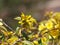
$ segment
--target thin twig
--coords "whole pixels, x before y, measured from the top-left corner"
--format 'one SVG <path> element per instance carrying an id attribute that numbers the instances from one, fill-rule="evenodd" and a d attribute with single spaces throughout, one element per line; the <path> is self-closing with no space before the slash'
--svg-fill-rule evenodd
<path id="1" fill-rule="evenodd" d="M 2 20 L 4 19 L 0 19 L 0 23 L 1 22 L 8 28 L 12 31 L 14 30 Z"/>

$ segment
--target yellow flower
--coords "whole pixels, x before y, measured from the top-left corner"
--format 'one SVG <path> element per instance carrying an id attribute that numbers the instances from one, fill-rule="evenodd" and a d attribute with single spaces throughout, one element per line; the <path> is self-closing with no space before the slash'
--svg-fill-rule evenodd
<path id="1" fill-rule="evenodd" d="M 49 40 L 45 37 L 43 37 L 41 38 L 42 44 L 43 45 L 47 45 L 47 40 Z"/>
<path id="2" fill-rule="evenodd" d="M 14 32 L 10 31 L 9 30 L 8 35 L 13 35 L 13 33 Z"/>
<path id="3" fill-rule="evenodd" d="M 45 37 L 43 37 L 41 38 L 42 42 L 46 42 L 47 40 L 47 38 Z"/>
<path id="4" fill-rule="evenodd" d="M 1 31 L 4 35 L 5 36 L 13 35 L 13 32 L 11 31 L 7 31 L 1 30 Z"/>
<path id="5" fill-rule="evenodd" d="M 42 35 L 49 31 L 50 30 L 45 29 L 47 30 L 43 30 L 41 33 Z"/>
<path id="6" fill-rule="evenodd" d="M 56 19 L 52 18 L 48 19 L 55 24 L 57 24 L 57 23 Z"/>
<path id="7" fill-rule="evenodd" d="M 36 34 L 31 37 L 35 38 L 38 38 L 39 36 L 40 35 Z"/>
<path id="8" fill-rule="evenodd" d="M 23 13 L 22 13 L 20 18 L 22 19 L 19 20 L 19 24 L 24 27 L 29 27 L 27 26 L 32 27 L 33 27 L 34 24 L 36 24 L 36 20 L 30 15 L 26 15 Z"/>
<path id="9" fill-rule="evenodd" d="M 26 17 L 24 13 L 21 14 L 21 18 L 23 21 Z"/>
<path id="10" fill-rule="evenodd" d="M 59 30 L 58 29 L 56 30 L 52 30 L 51 29 L 50 34 L 53 38 L 57 38 L 59 34 Z"/>
<path id="11" fill-rule="evenodd" d="M 32 16 L 31 15 L 27 15 L 26 18 L 26 19 L 30 19 Z"/>
<path id="12" fill-rule="evenodd" d="M 1 30 L 2 33 L 6 36 L 8 36 L 8 31 Z"/>
<path id="13" fill-rule="evenodd" d="M 23 21 L 19 21 L 18 23 L 22 25 L 24 24 Z"/>
<path id="14" fill-rule="evenodd" d="M 35 40 L 32 42 L 36 45 L 38 45 L 39 44 L 37 40 Z"/>
<path id="15" fill-rule="evenodd" d="M 38 28 L 39 31 L 43 30 L 44 28 L 45 30 L 45 26 L 42 24 L 40 24 Z"/>
<path id="16" fill-rule="evenodd" d="M 53 27 L 53 22 L 51 21 L 47 21 L 45 25 L 47 29 L 52 29 Z"/>
<path id="17" fill-rule="evenodd" d="M 17 40 L 18 42 L 18 38 L 19 37 L 13 36 L 11 38 L 6 41 L 11 45 L 15 43 Z"/>

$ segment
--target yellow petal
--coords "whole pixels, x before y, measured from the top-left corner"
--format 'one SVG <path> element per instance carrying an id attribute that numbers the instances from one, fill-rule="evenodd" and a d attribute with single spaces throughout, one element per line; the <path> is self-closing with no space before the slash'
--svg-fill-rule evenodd
<path id="1" fill-rule="evenodd" d="M 60 27 L 58 23 L 57 25 L 56 23 L 55 28 L 59 28 Z"/>
<path id="2" fill-rule="evenodd" d="M 3 25 L 2 21 L 1 23 L 0 21 L 0 25 Z"/>
<path id="3" fill-rule="evenodd" d="M 46 37 L 42 37 L 41 39 L 43 43 L 47 41 L 47 38 Z"/>
<path id="4" fill-rule="evenodd" d="M 52 29 L 53 27 L 53 22 L 49 21 L 45 24 L 45 25 L 47 29 Z"/>
<path id="5" fill-rule="evenodd" d="M 7 40 L 8 43 L 12 45 L 13 44 L 19 39 L 17 38 L 19 37 L 13 36 L 11 38 Z"/>
<path id="6" fill-rule="evenodd" d="M 8 36 L 8 31 L 1 30 L 2 33 L 6 36 Z"/>
<path id="7" fill-rule="evenodd" d="M 32 42 L 36 45 L 38 45 L 38 41 L 37 42 L 36 40 Z"/>
<path id="8" fill-rule="evenodd" d="M 57 24 L 56 20 L 54 18 L 50 18 L 52 19 L 48 19 L 51 21 L 56 24 Z"/>
<path id="9" fill-rule="evenodd" d="M 46 27 L 42 24 L 40 25 L 39 26 L 38 30 L 40 31 L 44 29 Z"/>
<path id="10" fill-rule="evenodd" d="M 57 38 L 59 34 L 59 30 L 51 30 L 50 33 L 53 38 Z"/>

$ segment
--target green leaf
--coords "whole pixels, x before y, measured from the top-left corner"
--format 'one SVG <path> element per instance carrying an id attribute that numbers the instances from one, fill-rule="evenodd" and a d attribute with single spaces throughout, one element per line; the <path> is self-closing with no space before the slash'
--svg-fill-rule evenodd
<path id="1" fill-rule="evenodd" d="M 21 20 L 21 18 L 19 17 L 17 17 L 13 19 L 17 20 Z"/>
<path id="2" fill-rule="evenodd" d="M 28 41 L 23 41 L 24 45 L 34 45 L 32 42 Z"/>
<path id="3" fill-rule="evenodd" d="M 39 42 L 39 45 L 43 45 L 42 44 L 41 38 L 38 42 Z"/>
<path id="4" fill-rule="evenodd" d="M 4 26 L 0 26 L 1 31 L 2 30 L 7 31 L 7 30 Z"/>
<path id="5" fill-rule="evenodd" d="M 16 34 L 20 33 L 19 32 L 20 27 L 17 27 L 15 33 Z"/>

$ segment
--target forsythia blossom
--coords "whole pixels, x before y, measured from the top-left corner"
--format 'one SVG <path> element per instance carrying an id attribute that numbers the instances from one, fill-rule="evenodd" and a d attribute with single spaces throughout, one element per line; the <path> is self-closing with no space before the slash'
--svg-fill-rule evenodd
<path id="1" fill-rule="evenodd" d="M 56 45 L 56 42 L 60 43 L 60 38 L 59 40 L 60 36 L 60 33 L 59 35 L 60 31 L 60 12 L 55 12 L 57 13 L 51 12 L 47 12 L 46 14 L 48 18 L 48 19 L 43 20 L 39 22 L 35 20 L 37 19 L 34 18 L 30 15 L 25 15 L 23 12 L 20 17 L 16 17 L 15 19 L 19 21 L 18 22 L 20 26 L 17 26 L 16 30 L 11 31 L 11 30 L 6 29 L 6 27 L 2 24 L 4 23 L 0 22 L 0 45 L 50 45 L 50 42 L 52 42 L 52 45 L 55 43 Z M 58 45 L 60 45 L 59 43 Z M 58 40 L 58 41 L 57 42 L 57 40 Z"/>

